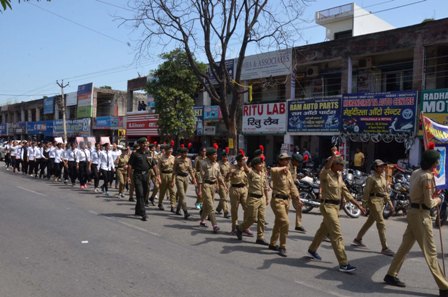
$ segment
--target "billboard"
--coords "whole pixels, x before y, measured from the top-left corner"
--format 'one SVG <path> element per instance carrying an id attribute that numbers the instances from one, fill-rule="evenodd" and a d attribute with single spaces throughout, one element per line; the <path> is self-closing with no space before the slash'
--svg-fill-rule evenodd
<path id="1" fill-rule="evenodd" d="M 287 116 L 286 111 L 286 102 L 277 102 L 279 103 L 256 104 L 243 105 L 243 118 L 242 129 L 243 133 L 248 134 L 280 134 L 286 132 L 286 120 Z"/>
<path id="2" fill-rule="evenodd" d="M 70 92 L 72 93 L 68 93 L 65 95 L 66 99 L 66 106 L 73 106 L 77 105 L 77 92 Z"/>
<path id="3" fill-rule="evenodd" d="M 274 76 L 288 75 L 291 74 L 292 64 L 292 49 L 281 50 L 272 52 L 249 56 L 245 57 L 243 63 L 241 71 L 241 81 Z M 237 59 L 235 59 L 235 64 L 237 64 Z"/>
<path id="4" fill-rule="evenodd" d="M 54 96 L 52 97 L 50 97 L 44 98 L 44 105 L 43 114 L 54 114 L 55 106 L 55 101 L 56 97 Z"/>
<path id="5" fill-rule="evenodd" d="M 87 83 L 89 84 L 80 85 L 78 86 L 77 97 L 77 102 L 78 106 L 77 111 L 77 117 L 80 118 L 87 118 L 92 117 L 93 93 L 93 83 Z"/>
<path id="6" fill-rule="evenodd" d="M 204 121 L 219 121 L 221 118 L 222 120 L 222 114 L 219 106 L 203 106 L 203 117 Z"/>
<path id="7" fill-rule="evenodd" d="M 120 121 L 119 117 L 109 116 L 101 116 L 103 117 L 99 117 L 93 118 L 92 128 L 95 129 L 117 129 L 121 127 L 120 122 L 123 123 L 123 120 Z"/>
<path id="8" fill-rule="evenodd" d="M 66 123 L 67 132 L 67 136 L 88 136 L 90 135 L 91 125 L 91 118 L 84 118 L 80 119 L 72 120 L 67 120 Z M 55 120 L 54 123 L 54 128 L 53 128 L 55 137 L 56 136 L 61 136 L 64 134 L 63 125 L 63 120 Z"/>
<path id="9" fill-rule="evenodd" d="M 340 127 L 341 105 L 341 97 L 328 97 L 326 98 L 317 98 L 289 101 L 288 104 L 288 124 L 287 128 L 288 132 L 315 133 L 339 133 Z"/>
<path id="10" fill-rule="evenodd" d="M 415 91 L 402 91 L 398 92 L 371 93 L 351 94 L 343 95 L 342 102 L 342 132 L 347 133 L 391 134 L 414 134 L 416 123 L 416 111 L 417 95 Z"/>

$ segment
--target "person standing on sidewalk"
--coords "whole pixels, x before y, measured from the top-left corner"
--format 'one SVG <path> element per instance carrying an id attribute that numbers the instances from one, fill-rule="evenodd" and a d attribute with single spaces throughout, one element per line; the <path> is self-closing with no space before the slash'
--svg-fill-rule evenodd
<path id="1" fill-rule="evenodd" d="M 394 255 L 393 251 L 389 249 L 387 245 L 385 232 L 386 230 L 385 222 L 383 216 L 383 210 L 385 202 L 389 204 L 392 212 L 394 212 L 394 208 L 389 196 L 387 183 L 384 172 L 387 164 L 378 159 L 374 161 L 374 172 L 367 178 L 363 196 L 363 200 L 367 201 L 370 212 L 367 220 L 362 227 L 354 240 L 353 241 L 352 246 L 366 247 L 362 240 L 363 237 L 368 230 L 373 224 L 375 221 L 377 227 L 382 247 L 381 253 L 388 256 L 392 256 Z"/>
<path id="2" fill-rule="evenodd" d="M 301 202 L 297 201 L 299 198 L 299 192 L 292 178 L 289 166 L 290 156 L 286 153 L 281 153 L 278 157 L 278 162 L 279 166 L 271 168 L 272 194 L 271 207 L 275 216 L 275 220 L 269 245 L 269 249 L 274 250 L 278 250 L 280 256 L 287 257 L 286 248 L 286 240 L 289 228 L 289 219 L 288 215 L 290 203 L 290 198 L 301 207 Z M 280 244 L 278 247 L 276 244 L 279 239 Z"/>
<path id="3" fill-rule="evenodd" d="M 407 216 L 407 227 L 403 235 L 402 242 L 394 257 L 384 280 L 386 284 L 401 287 L 406 287 L 405 283 L 399 280 L 397 276 L 404 262 L 406 256 L 416 241 L 417 241 L 422 251 L 429 269 L 439 289 L 439 296 L 448 296 L 448 283 L 438 262 L 436 246 L 434 241 L 432 220 L 430 212 L 431 208 L 435 207 L 441 203 L 439 196 L 440 191 L 436 190 L 435 182 L 433 173 L 439 164 L 440 154 L 430 143 L 430 149 L 424 152 L 420 164 L 421 168 L 414 171 L 411 176 L 410 183 L 410 197 L 411 207 L 408 211 Z"/>
<path id="4" fill-rule="evenodd" d="M 353 272 L 357 268 L 349 264 L 346 254 L 339 218 L 339 214 L 341 199 L 344 198 L 355 204 L 365 215 L 365 209 L 359 204 L 357 200 L 353 198 L 342 179 L 341 171 L 344 169 L 345 162 L 341 156 L 337 154 L 337 150 L 332 150 L 333 156 L 327 159 L 326 163 L 320 174 L 321 188 L 322 190 L 320 210 L 323 217 L 323 221 L 318 229 L 312 242 L 308 249 L 308 253 L 314 260 L 322 260 L 317 251 L 322 241 L 329 236 L 333 249 L 339 264 L 339 271 L 344 272 Z"/>
<path id="5" fill-rule="evenodd" d="M 268 245 L 264 238 L 265 228 L 265 221 L 266 205 L 269 203 L 268 198 L 268 187 L 266 175 L 263 169 L 263 160 L 259 157 L 252 159 L 250 169 L 244 161 L 243 163 L 243 167 L 247 176 L 248 184 L 248 194 L 245 215 L 243 223 L 236 227 L 236 235 L 239 240 L 242 240 L 243 235 L 243 231 L 249 229 L 253 223 L 257 222 L 257 238 L 255 242 L 257 244 L 264 245 Z"/>

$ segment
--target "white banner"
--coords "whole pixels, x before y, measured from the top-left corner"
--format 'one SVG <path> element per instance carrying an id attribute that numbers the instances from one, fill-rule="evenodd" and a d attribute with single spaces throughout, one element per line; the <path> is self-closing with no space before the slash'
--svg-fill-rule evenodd
<path id="1" fill-rule="evenodd" d="M 282 134 L 286 132 L 287 113 L 286 110 L 286 102 L 277 102 L 279 103 L 257 104 L 243 105 L 243 118 L 242 129 L 243 133 L 248 134 Z"/>
<path id="2" fill-rule="evenodd" d="M 292 49 L 287 49 L 278 51 L 250 56 L 245 57 L 243 63 L 241 74 L 241 81 L 248 80 L 273 76 L 273 77 L 278 76 L 291 74 L 292 64 Z M 235 59 L 235 66 L 237 63 L 237 59 Z"/>
<path id="3" fill-rule="evenodd" d="M 66 96 L 66 106 L 73 106 L 77 105 L 77 92 L 70 92 L 72 93 L 67 93 Z"/>

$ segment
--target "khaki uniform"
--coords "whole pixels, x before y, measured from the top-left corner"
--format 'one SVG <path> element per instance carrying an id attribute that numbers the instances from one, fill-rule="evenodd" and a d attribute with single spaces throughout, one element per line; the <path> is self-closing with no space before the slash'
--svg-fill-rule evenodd
<path id="1" fill-rule="evenodd" d="M 159 189 L 157 181 L 157 176 L 156 171 L 153 167 L 149 172 L 148 179 L 148 186 L 151 180 L 152 181 L 153 187 L 151 197 L 149 197 L 149 190 L 146 198 L 145 196 L 145 202 L 147 203 L 150 201 L 149 200 L 153 202 L 158 193 Z M 160 155 L 161 157 L 160 153 L 159 155 L 156 155 L 154 151 L 150 151 L 150 156 L 156 160 L 157 163 Z"/>
<path id="2" fill-rule="evenodd" d="M 229 192 L 231 208 L 231 213 L 232 231 L 235 231 L 236 227 L 238 223 L 238 211 L 239 205 L 241 205 L 245 215 L 246 213 L 247 205 L 246 205 L 248 190 L 247 185 L 248 183 L 246 174 L 243 167 L 235 167 L 231 169 L 230 178 L 230 188 Z"/>
<path id="3" fill-rule="evenodd" d="M 434 240 L 433 233 L 432 221 L 429 209 L 436 206 L 436 202 L 432 198 L 435 191 L 435 186 L 433 174 L 428 171 L 418 169 L 413 172 L 410 181 L 410 196 L 411 208 L 408 210 L 407 217 L 408 224 L 403 236 L 402 242 L 392 261 L 387 274 L 396 277 L 400 270 L 406 256 L 416 241 L 417 241 L 422 251 L 428 266 L 440 290 L 448 290 L 448 283 L 444 276 L 438 261 L 436 247 Z"/>
<path id="4" fill-rule="evenodd" d="M 302 207 L 300 206 L 299 205 L 300 200 L 298 199 L 292 202 L 295 203 L 296 215 L 295 226 L 296 228 L 301 227 L 302 227 Z M 297 167 L 293 165 L 290 163 L 289 167 L 293 181 L 296 181 L 297 177 Z"/>
<path id="5" fill-rule="evenodd" d="M 344 242 L 342 236 L 339 218 L 339 213 L 341 198 L 342 197 L 354 203 L 355 199 L 351 195 L 342 179 L 342 174 L 339 172 L 335 173 L 330 169 L 324 169 L 321 171 L 320 176 L 322 195 L 322 202 L 320 206 L 320 210 L 323 217 L 323 221 L 318 229 L 312 242 L 309 248 L 310 251 L 315 252 L 326 237 L 329 236 L 334 252 L 340 265 L 348 265 L 348 260 L 345 251 Z"/>
<path id="6" fill-rule="evenodd" d="M 367 231 L 372 225 L 375 221 L 377 227 L 382 247 L 383 250 L 388 249 L 387 245 L 385 233 L 385 222 L 383 216 L 383 209 L 385 203 L 390 203 L 390 198 L 388 193 L 386 180 L 384 175 L 380 175 L 375 172 L 367 178 L 366 185 L 364 189 L 363 200 L 367 202 L 370 212 L 367 220 L 362 227 L 357 235 L 356 239 L 361 240 Z"/>
<path id="7" fill-rule="evenodd" d="M 242 231 L 248 229 L 253 223 L 257 221 L 257 239 L 264 240 L 265 223 L 266 201 L 267 198 L 265 194 L 267 192 L 268 188 L 266 177 L 266 174 L 262 171 L 259 173 L 252 169 L 247 173 L 248 185 L 248 195 L 247 199 L 245 216 L 243 223 L 238 227 Z"/>
<path id="8" fill-rule="evenodd" d="M 218 206 L 216 210 L 219 212 L 223 210 L 225 216 L 229 213 L 228 200 L 230 184 L 230 179 L 229 175 L 231 167 L 229 162 L 228 161 L 224 162 L 220 161 L 222 162 L 219 162 L 220 170 L 226 184 L 227 188 L 227 189 L 221 186 L 219 186 L 219 191 L 218 191 L 220 199 L 219 202 Z"/>
<path id="9" fill-rule="evenodd" d="M 127 171 L 128 163 L 130 156 L 128 155 L 123 155 L 123 154 L 118 157 L 117 164 L 117 176 L 119 183 L 119 194 L 123 193 L 125 185 L 127 181 Z"/>
<path id="10" fill-rule="evenodd" d="M 177 208 L 178 213 L 182 209 L 187 214 L 186 195 L 189 181 L 188 174 L 193 178 L 194 176 L 194 172 L 191 161 L 188 157 L 184 158 L 176 158 L 174 165 L 174 174 L 173 179 L 175 180 L 177 192 L 176 192 L 178 203 Z"/>
<path id="11" fill-rule="evenodd" d="M 202 157 L 201 156 L 197 156 L 197 157 L 195 160 L 195 170 L 197 185 L 197 194 L 198 192 L 198 188 L 201 187 L 202 187 L 201 166 L 202 162 L 206 160 L 207 158 L 206 156 Z M 202 196 L 199 196 L 198 194 L 196 204 L 199 203 L 203 203 L 203 201 Z"/>
<path id="12" fill-rule="evenodd" d="M 216 191 L 218 184 L 219 178 L 223 182 L 222 176 L 220 170 L 218 162 L 213 162 L 208 158 L 201 162 L 200 172 L 201 176 L 202 184 L 202 192 L 203 204 L 201 216 L 201 221 L 204 221 L 208 216 L 213 226 L 217 225 L 216 219 L 214 211 L 214 195 Z"/>
<path id="13" fill-rule="evenodd" d="M 176 198 L 174 188 L 174 186 L 171 186 L 171 180 L 172 182 L 174 163 L 176 158 L 172 155 L 168 156 L 164 155 L 158 160 L 158 164 L 161 178 L 161 182 L 159 192 L 159 198 L 158 205 L 161 206 L 163 202 L 164 196 L 168 190 L 169 195 L 170 205 L 173 209 L 176 204 Z"/>
<path id="14" fill-rule="evenodd" d="M 271 207 L 275 215 L 275 220 L 270 242 L 271 246 L 275 246 L 278 239 L 280 240 L 280 248 L 286 248 L 286 239 L 289 228 L 289 220 L 288 215 L 291 198 L 298 199 L 299 195 L 299 192 L 293 181 L 290 170 L 285 173 L 283 167 L 275 167 L 271 168 L 272 194 Z"/>

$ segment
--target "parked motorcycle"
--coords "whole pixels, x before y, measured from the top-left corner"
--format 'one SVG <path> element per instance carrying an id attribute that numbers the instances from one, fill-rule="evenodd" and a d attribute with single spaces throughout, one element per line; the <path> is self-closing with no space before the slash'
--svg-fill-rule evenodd
<path id="1" fill-rule="evenodd" d="M 300 176 L 296 181 L 296 185 L 299 190 L 300 194 L 300 199 L 303 204 L 302 209 L 302 213 L 308 213 L 314 208 L 320 206 L 320 182 L 315 175 L 314 177 L 308 176 Z"/>
<path id="2" fill-rule="evenodd" d="M 358 170 L 348 169 L 343 170 L 343 179 L 348 189 L 354 198 L 358 201 L 362 201 L 363 193 L 364 188 L 366 184 L 367 175 Z M 358 218 L 361 214 L 361 210 L 354 204 L 350 202 L 344 202 L 342 206 L 345 213 L 350 217 L 354 218 Z"/>
<path id="3" fill-rule="evenodd" d="M 401 211 L 403 215 L 406 215 L 410 202 L 409 197 L 410 175 L 399 172 L 394 175 L 392 179 L 393 182 L 391 187 L 390 198 L 395 210 L 395 216 Z M 383 218 L 388 219 L 392 214 L 389 204 L 386 204 L 383 213 Z"/>

